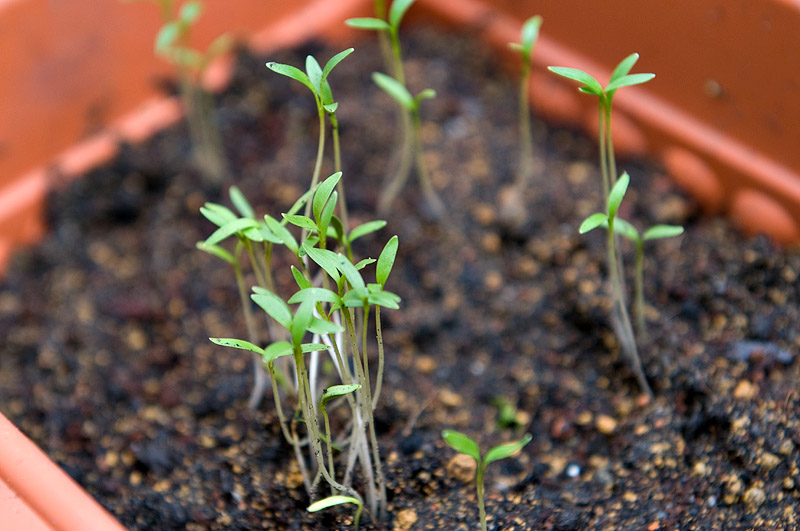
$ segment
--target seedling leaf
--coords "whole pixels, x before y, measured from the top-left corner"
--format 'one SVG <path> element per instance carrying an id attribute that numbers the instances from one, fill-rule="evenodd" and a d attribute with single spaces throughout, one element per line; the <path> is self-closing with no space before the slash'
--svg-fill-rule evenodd
<path id="1" fill-rule="evenodd" d="M 649 240 L 667 238 L 677 236 L 683 233 L 685 229 L 681 226 L 671 225 L 656 225 L 649 228 L 644 232 L 643 239 L 645 241 Z"/>
<path id="2" fill-rule="evenodd" d="M 335 293 L 327 289 L 319 287 L 309 287 L 300 290 L 291 296 L 288 301 L 289 304 L 301 303 L 307 300 L 311 300 L 317 302 L 338 303 L 340 300 L 339 296 Z"/>
<path id="3" fill-rule="evenodd" d="M 208 338 L 214 343 L 218 345 L 233 348 L 254 352 L 263 356 L 266 354 L 265 350 L 257 346 L 250 342 L 243 340 L 231 338 Z"/>
<path id="4" fill-rule="evenodd" d="M 334 67 L 353 52 L 354 48 L 351 47 L 340 52 L 330 58 L 323 69 L 322 74 L 323 79 L 327 79 L 327 77 Z"/>
<path id="5" fill-rule="evenodd" d="M 402 19 L 407 11 L 414 2 L 416 0 L 394 0 L 390 8 L 388 19 L 389 24 L 394 28 L 398 28 Z"/>
<path id="6" fill-rule="evenodd" d="M 579 228 L 579 233 L 584 234 L 604 224 L 608 225 L 607 224 L 608 220 L 608 215 L 601 213 L 594 213 L 585 219 L 581 224 Z"/>
<path id="7" fill-rule="evenodd" d="M 608 218 L 615 218 L 617 212 L 626 192 L 630 182 L 630 178 L 626 171 L 620 177 L 614 185 L 609 193 L 608 202 Z"/>
<path id="8" fill-rule="evenodd" d="M 280 297 L 266 289 L 256 287 L 251 297 L 252 300 L 277 322 L 286 329 L 291 329 L 292 319 L 291 311 L 288 306 Z"/>
<path id="9" fill-rule="evenodd" d="M 196 242 L 196 248 L 219 258 L 227 262 L 232 265 L 236 264 L 236 260 L 232 253 L 217 245 L 209 245 L 204 242 Z"/>
<path id="10" fill-rule="evenodd" d="M 376 262 L 376 260 L 371 258 L 366 258 L 359 261 L 359 262 L 355 264 L 355 268 L 360 271 L 364 269 L 366 266 Z"/>
<path id="11" fill-rule="evenodd" d="M 210 202 L 201 207 L 200 210 L 201 214 L 207 219 L 219 227 L 238 218 L 230 209 L 225 206 Z"/>
<path id="12" fill-rule="evenodd" d="M 617 79 L 627 75 L 638 60 L 639 58 L 639 53 L 632 53 L 621 61 L 615 68 L 610 79 L 610 83 L 615 81 Z"/>
<path id="13" fill-rule="evenodd" d="M 293 265 L 291 267 L 291 271 L 296 283 L 301 290 L 308 288 L 312 286 L 311 282 L 307 279 L 303 273 Z"/>
<path id="14" fill-rule="evenodd" d="M 312 320 L 306 328 L 310 332 L 314 334 L 325 335 L 338 333 L 344 330 L 342 327 L 331 322 L 317 318 L 313 318 Z"/>
<path id="15" fill-rule="evenodd" d="M 352 497 L 340 495 L 334 495 L 320 500 L 310 504 L 306 511 L 313 512 L 339 505 L 347 504 L 351 503 L 357 506 L 353 524 L 356 531 L 358 528 L 360 518 L 363 508 L 361 501 Z"/>
<path id="16" fill-rule="evenodd" d="M 329 250 L 312 247 L 304 244 L 303 248 L 305 249 L 309 257 L 329 275 L 337 284 L 339 283 L 340 275 L 337 265 L 338 265 L 338 258 L 336 254 Z"/>
<path id="17" fill-rule="evenodd" d="M 258 224 L 255 220 L 247 218 L 239 218 L 225 224 L 219 228 L 206 239 L 204 243 L 208 245 L 214 245 L 234 234 L 243 234 L 246 229 L 258 228 Z"/>
<path id="18" fill-rule="evenodd" d="M 539 31 L 543 20 L 541 16 L 537 15 L 526 20 L 521 31 L 521 43 L 523 52 L 528 56 L 530 56 L 533 46 L 538 37 Z"/>
<path id="19" fill-rule="evenodd" d="M 313 88 L 313 92 L 321 99 L 322 93 L 322 87 L 323 77 L 322 70 L 316 59 L 309 54 L 306 58 L 306 72 L 309 80 Z"/>
<path id="20" fill-rule="evenodd" d="M 282 356 L 291 355 L 292 351 L 292 347 L 291 344 L 285 341 L 281 341 L 272 344 L 267 347 L 263 356 L 262 357 L 264 363 L 267 364 Z"/>
<path id="21" fill-rule="evenodd" d="M 552 72 L 562 76 L 563 77 L 576 81 L 584 85 L 585 90 L 582 91 L 600 96 L 603 92 L 602 85 L 597 80 L 587 73 L 578 69 L 566 67 L 551 66 L 547 68 Z"/>
<path id="22" fill-rule="evenodd" d="M 299 69 L 291 65 L 273 62 L 267 62 L 266 65 L 270 70 L 300 82 L 316 94 L 316 91 L 309 78 L 306 74 Z"/>
<path id="23" fill-rule="evenodd" d="M 338 268 L 345 277 L 354 290 L 363 290 L 367 288 L 359 272 L 349 259 L 347 259 L 344 255 L 340 254 L 338 256 Z"/>
<path id="24" fill-rule="evenodd" d="M 270 231 L 272 231 L 276 237 L 280 239 L 283 244 L 295 254 L 298 254 L 299 247 L 296 240 L 285 226 L 284 226 L 275 219 L 268 215 L 265 215 L 265 221 Z"/>
<path id="25" fill-rule="evenodd" d="M 446 443 L 458 452 L 472 457 L 478 463 L 480 463 L 481 459 L 479 447 L 475 441 L 463 433 L 453 430 L 442 430 L 442 436 Z"/>
<path id="26" fill-rule="evenodd" d="M 312 231 L 317 231 L 318 228 L 316 223 L 312 219 L 302 215 L 291 215 L 283 214 L 282 217 L 291 224 L 304 229 Z"/>
<path id="27" fill-rule="evenodd" d="M 642 240 L 641 239 L 638 231 L 632 224 L 625 220 L 620 218 L 616 218 L 614 224 L 614 231 L 619 234 L 628 239 L 634 242 L 638 242 Z"/>
<path id="28" fill-rule="evenodd" d="M 384 286 L 393 267 L 396 257 L 399 241 L 397 236 L 395 235 L 387 242 L 378 259 L 376 267 L 376 280 L 379 285 Z"/>
<path id="29" fill-rule="evenodd" d="M 336 172 L 330 176 L 317 186 L 313 199 L 312 206 L 314 215 L 317 222 L 321 219 L 323 209 L 328 201 L 334 189 L 342 176 L 342 172 Z"/>
<path id="30" fill-rule="evenodd" d="M 402 106 L 411 111 L 415 106 L 415 101 L 413 97 L 403 84 L 390 76 L 379 72 L 373 72 L 372 77 L 373 81 L 382 89 L 386 92 Z"/>
<path id="31" fill-rule="evenodd" d="M 609 84 L 606 88 L 606 92 L 610 93 L 622 87 L 630 86 L 644 83 L 652 80 L 655 76 L 655 74 L 649 73 L 638 73 L 636 74 L 632 74 L 621 77 L 609 83 Z"/>
<path id="32" fill-rule="evenodd" d="M 502 459 L 510 457 L 520 450 L 531 441 L 532 437 L 528 432 L 520 441 L 507 443 L 491 448 L 486 454 L 484 458 L 484 466 L 485 466 L 492 462 Z"/>
<path id="33" fill-rule="evenodd" d="M 239 188 L 235 186 L 231 186 L 229 193 L 231 201 L 236 209 L 243 217 L 248 218 L 255 219 L 255 214 L 253 208 Z"/>
<path id="34" fill-rule="evenodd" d="M 318 343 L 305 343 L 301 345 L 301 351 L 304 353 L 316 352 L 321 351 L 327 351 L 330 347 L 324 344 Z"/>
<path id="35" fill-rule="evenodd" d="M 353 18 L 346 20 L 346 24 L 351 27 L 358 29 L 376 31 L 386 31 L 390 29 L 389 24 L 383 20 L 371 17 L 363 17 L 359 18 Z"/>
<path id="36" fill-rule="evenodd" d="M 351 230 L 349 237 L 349 241 L 352 242 L 361 237 L 365 235 L 379 230 L 386 226 L 387 222 L 382 220 L 374 220 L 362 224 L 358 226 Z"/>
<path id="37" fill-rule="evenodd" d="M 321 404 L 324 405 L 335 398 L 349 394 L 361 388 L 361 384 L 349 384 L 334 385 L 325 389 L 320 400 Z"/>

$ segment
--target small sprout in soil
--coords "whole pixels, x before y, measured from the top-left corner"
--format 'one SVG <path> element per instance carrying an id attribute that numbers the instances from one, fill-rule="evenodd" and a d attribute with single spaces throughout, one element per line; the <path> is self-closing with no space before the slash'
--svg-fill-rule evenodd
<path id="1" fill-rule="evenodd" d="M 652 393 L 642 367 L 635 338 L 628 311 L 625 302 L 621 266 L 617 260 L 617 255 L 615 231 L 615 223 L 617 219 L 617 213 L 628 187 L 630 179 L 627 173 L 623 173 L 614 185 L 609 194 L 605 213 L 600 212 L 592 214 L 583 221 L 579 229 L 581 235 L 601 226 L 607 228 L 607 244 L 612 294 L 614 309 L 613 315 L 618 317 L 618 325 L 621 330 L 617 335 L 620 341 L 620 346 L 636 376 L 643 391 L 652 396 Z"/>
<path id="2" fill-rule="evenodd" d="M 634 294 L 634 313 L 637 330 L 640 338 L 646 337 L 645 304 L 643 290 L 644 248 L 644 243 L 651 240 L 668 238 L 680 235 L 684 232 L 684 228 L 680 226 L 659 224 L 651 227 L 641 233 L 629 222 L 621 218 L 617 218 L 614 227 L 615 232 L 632 241 L 635 247 Z"/>
<path id="3" fill-rule="evenodd" d="M 212 96 L 202 85 L 203 78 L 210 64 L 216 59 L 231 49 L 233 41 L 229 34 L 224 34 L 214 39 L 204 51 L 192 48 L 190 44 L 192 31 L 204 8 L 203 2 L 195 0 L 184 2 L 176 12 L 174 8 L 175 4 L 174 0 L 149 0 L 160 7 L 163 24 L 155 39 L 155 54 L 172 64 L 176 68 L 180 85 L 180 92 L 184 107 L 196 165 L 209 185 L 219 186 L 229 171 L 220 134 L 214 119 L 214 104 Z"/>
<path id="4" fill-rule="evenodd" d="M 610 190 L 617 178 L 616 164 L 612 139 L 611 122 L 612 103 L 617 90 L 623 87 L 645 83 L 653 79 L 656 74 L 646 73 L 628 74 L 639 58 L 638 53 L 633 53 L 621 61 L 613 71 L 608 85 L 604 88 L 596 79 L 584 71 L 573 68 L 552 66 L 547 68 L 552 72 L 582 84 L 578 89 L 584 93 L 597 96 L 599 103 L 599 130 L 598 134 L 600 153 L 600 165 L 602 177 L 603 193 L 603 200 L 607 203 Z"/>
<path id="5" fill-rule="evenodd" d="M 484 497 L 483 493 L 484 489 L 483 480 L 486 467 L 490 463 L 513 456 L 532 440 L 531 434 L 525 434 L 521 440 L 500 445 L 493 447 L 482 456 L 478 444 L 468 436 L 460 432 L 452 430 L 443 430 L 442 437 L 446 443 L 458 452 L 473 458 L 477 464 L 476 473 L 476 484 L 480 523 L 482 531 L 487 531 Z"/>
<path id="6" fill-rule="evenodd" d="M 519 90 L 518 121 L 520 147 L 518 172 L 517 177 L 517 185 L 519 190 L 523 189 L 529 184 L 533 171 L 534 164 L 532 131 L 531 130 L 529 89 L 531 69 L 531 58 L 543 20 L 541 16 L 537 15 L 526 20 L 522 26 L 520 43 L 510 43 L 511 48 L 520 53 L 521 61 L 521 70 Z"/>
<path id="7" fill-rule="evenodd" d="M 431 213 L 438 219 L 442 218 L 445 213 L 444 205 L 436 193 L 431 181 L 428 168 L 424 158 L 422 136 L 422 125 L 420 111 L 421 102 L 426 99 L 434 98 L 436 94 L 434 90 L 429 88 L 421 91 L 416 96 L 412 96 L 405 86 L 395 79 L 379 72 L 371 74 L 375 83 L 388 94 L 410 114 L 412 123 L 412 133 L 417 174 L 420 185 Z M 395 180 L 390 183 L 381 199 L 387 197 L 390 202 L 403 186 L 404 182 L 399 182 Z"/>
<path id="8" fill-rule="evenodd" d="M 419 106 L 421 99 L 435 97 L 435 92 L 431 89 L 425 89 L 413 98 L 407 88 L 399 36 L 399 28 L 403 18 L 415 0 L 393 0 L 387 16 L 384 1 L 375 0 L 375 17 L 352 18 L 345 22 L 350 26 L 359 29 L 378 32 L 387 69 L 392 75 L 380 74 L 383 78 L 377 78 L 373 73 L 373 79 L 379 86 L 393 97 L 398 104 L 396 152 L 391 166 L 395 168 L 379 200 L 378 213 L 385 213 L 389 211 L 394 201 L 404 187 L 410 173 L 413 159 L 415 162 L 419 180 L 429 208 L 434 216 L 441 218 L 444 213 L 444 206 L 434 191 L 430 181 L 422 152 L 422 144 L 420 131 L 421 125 Z M 400 85 L 398 87 L 386 85 Z"/>
<path id="9" fill-rule="evenodd" d="M 361 501 L 352 497 L 339 495 L 335 495 L 317 501 L 311 504 L 307 509 L 311 513 L 339 505 L 350 504 L 356 504 L 356 511 L 353 523 L 355 531 L 357 531 L 359 527 L 359 523 L 363 508 L 363 505 Z"/>

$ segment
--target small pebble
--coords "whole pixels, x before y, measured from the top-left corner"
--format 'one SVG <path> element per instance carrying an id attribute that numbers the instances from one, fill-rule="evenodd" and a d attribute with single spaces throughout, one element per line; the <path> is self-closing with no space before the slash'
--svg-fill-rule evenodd
<path id="1" fill-rule="evenodd" d="M 617 425 L 617 421 L 611 417 L 607 415 L 599 415 L 596 420 L 595 424 L 598 431 L 605 435 L 610 435 L 614 433 L 616 429 Z"/>

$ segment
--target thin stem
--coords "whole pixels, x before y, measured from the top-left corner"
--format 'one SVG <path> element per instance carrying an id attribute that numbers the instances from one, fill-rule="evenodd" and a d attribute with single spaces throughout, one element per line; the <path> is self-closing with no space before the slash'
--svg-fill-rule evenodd
<path id="1" fill-rule="evenodd" d="M 599 126 L 598 136 L 599 144 L 599 152 L 601 176 L 602 180 L 603 204 L 607 204 L 610 191 L 610 186 L 609 169 L 607 161 L 607 155 L 605 130 L 604 121 L 605 123 L 604 104 L 602 95 L 599 100 L 598 114 Z"/>
<path id="2" fill-rule="evenodd" d="M 329 116 L 331 124 L 333 146 L 334 150 L 334 172 L 342 172 L 342 164 L 338 120 L 333 112 Z M 349 233 L 349 220 L 344 187 L 343 179 L 340 179 L 337 185 L 338 197 L 338 204 L 340 213 L 340 217 L 345 234 Z"/>
<path id="3" fill-rule="evenodd" d="M 382 384 L 384 369 L 384 348 L 381 327 L 380 306 L 376 305 L 375 307 L 376 335 L 378 354 L 378 366 L 375 390 L 372 403 L 373 410 L 376 409 L 380 396 L 382 388 Z"/>
<path id="4" fill-rule="evenodd" d="M 609 172 L 608 172 L 610 179 L 610 186 L 613 187 L 617 180 L 617 173 L 614 149 L 612 138 L 611 123 L 611 99 L 609 99 L 605 107 L 605 137 L 607 140 L 607 151 L 606 156 L 607 156 Z"/>
<path id="5" fill-rule="evenodd" d="M 414 141 L 415 143 L 414 148 L 418 179 L 427 202 L 434 216 L 438 219 L 442 218 L 445 213 L 445 207 L 436 193 L 431 182 L 427 165 L 424 160 L 424 155 L 422 141 L 421 120 L 418 108 L 412 113 Z"/>
<path id="6" fill-rule="evenodd" d="M 311 482 L 305 460 L 302 454 L 296 434 L 290 433 L 282 407 L 277 383 L 274 372 L 274 362 L 269 362 L 268 369 L 270 374 L 274 401 L 279 420 L 280 427 L 284 437 L 292 446 L 298 463 L 305 488 L 307 493 L 311 496 Z"/>
<path id="7" fill-rule="evenodd" d="M 476 485 L 479 510 L 479 515 L 482 531 L 487 531 L 486 517 L 484 497 L 484 488 L 483 479 L 485 467 L 483 463 L 479 463 L 476 478 Z"/>
<path id="8" fill-rule="evenodd" d="M 524 189 L 530 181 L 533 171 L 533 145 L 530 115 L 530 103 L 528 91 L 531 70 L 530 65 L 529 58 L 523 54 L 523 63 L 519 89 L 519 120 L 520 152 L 519 165 L 517 179 L 517 185 L 520 190 Z"/>
<path id="9" fill-rule="evenodd" d="M 314 189 L 317 185 L 319 181 L 325 145 L 325 112 L 321 102 L 317 98 L 317 103 L 319 119 L 319 125 L 318 148 L 311 182 L 310 189 Z M 310 200 L 306 202 L 304 214 L 306 217 L 310 217 L 312 205 L 313 201 Z M 300 242 L 304 242 L 308 234 L 308 230 L 303 228 Z"/>
<path id="10" fill-rule="evenodd" d="M 643 285 L 644 241 L 636 241 L 636 248 L 634 288 L 635 294 L 635 316 L 638 334 L 641 339 L 645 339 L 647 334 L 645 315 L 645 307 L 643 289 Z"/>

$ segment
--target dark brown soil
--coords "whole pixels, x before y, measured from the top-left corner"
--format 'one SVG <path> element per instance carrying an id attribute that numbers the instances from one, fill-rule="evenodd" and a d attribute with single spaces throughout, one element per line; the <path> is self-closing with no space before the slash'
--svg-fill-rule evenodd
<path id="1" fill-rule="evenodd" d="M 407 32 L 408 73 L 414 90 L 432 86 L 439 96 L 424 105 L 426 157 L 449 214 L 437 225 L 422 213 L 419 189 L 412 181 L 390 216 L 388 228 L 357 246 L 360 256 L 375 256 L 391 234 L 399 234 L 400 254 L 388 288 L 404 298 L 400 311 L 383 312 L 388 361 L 383 398 L 376 415 L 389 484 L 390 519 L 383 523 L 365 522 L 365 529 L 476 529 L 475 487 L 461 478 L 455 453 L 440 440 L 443 427 L 466 431 L 487 446 L 532 432 L 533 440 L 519 456 L 490 466 L 487 483 L 490 530 L 797 529 L 800 500 L 800 279 L 800 253 L 736 233 L 722 220 L 702 217 L 660 170 L 640 161 L 619 161 L 634 181 L 622 214 L 640 227 L 657 222 L 685 224 L 684 236 L 651 244 L 645 272 L 650 336 L 641 353 L 656 398 L 643 400 L 633 375 L 618 358 L 607 316 L 603 238 L 599 232 L 579 237 L 577 224 L 600 206 L 595 144 L 583 135 L 534 121 L 538 173 L 523 198 L 530 218 L 522 228 L 506 229 L 498 219 L 499 190 L 512 182 L 517 154 L 514 79 L 470 39 L 419 30 Z M 19 254 L 3 281 L 0 306 L 0 409 L 130 529 L 348 529 L 349 510 L 312 516 L 268 399 L 254 415 L 245 410 L 251 383 L 250 357 L 209 343 L 208 336 L 246 336 L 231 272 L 225 264 L 193 248 L 213 230 L 197 211 L 206 200 L 227 201 L 219 191 L 207 190 L 187 163 L 188 145 L 183 129 L 163 132 L 145 146 L 124 146 L 120 160 L 54 192 L 50 202 L 51 235 L 42 244 Z M 219 116 L 235 175 L 231 179 L 263 213 L 281 214 L 309 184 L 316 143 L 316 116 L 308 90 L 266 70 L 263 59 L 242 55 L 232 87 L 219 97 Z M 331 81 L 340 106 L 346 187 L 354 219 L 370 220 L 391 151 L 393 105 L 368 79 L 380 66 L 375 44 L 367 38 L 335 72 Z M 309 51 L 326 60 L 333 52 L 315 47 L 268 58 L 300 65 Z M 509 404 L 517 424 L 501 426 L 498 403 Z M 288 294 L 291 278 L 280 286 Z"/>

